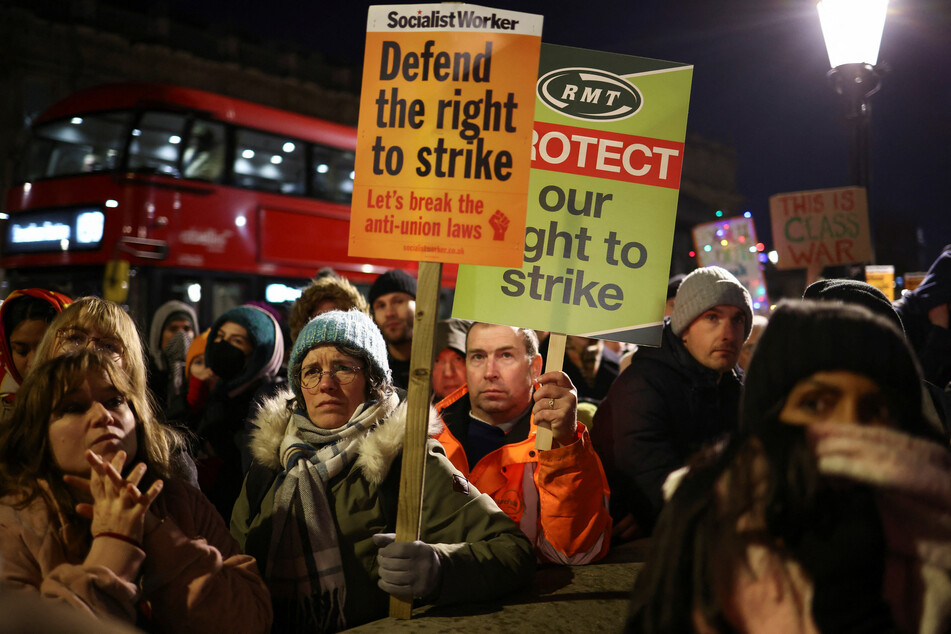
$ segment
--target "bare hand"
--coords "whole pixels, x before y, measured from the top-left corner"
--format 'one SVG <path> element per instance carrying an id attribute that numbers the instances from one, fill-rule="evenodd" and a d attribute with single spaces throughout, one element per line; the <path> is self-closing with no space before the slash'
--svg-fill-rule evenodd
<path id="1" fill-rule="evenodd" d="M 577 439 L 577 392 L 570 379 L 565 373 L 557 371 L 543 374 L 538 378 L 536 387 L 533 397 L 535 404 L 533 408 L 533 414 L 535 425 L 551 428 L 554 440 L 562 446 L 570 444 Z"/>
<path id="2" fill-rule="evenodd" d="M 126 536 L 137 542 L 142 541 L 146 516 L 150 507 L 163 488 L 163 482 L 157 479 L 144 494 L 137 487 L 147 469 L 143 462 L 134 467 L 127 478 L 123 478 L 120 471 L 126 461 L 126 452 L 118 451 L 110 464 L 92 451 L 87 451 L 85 457 L 91 468 L 89 479 L 68 475 L 64 476 L 65 484 L 88 492 L 93 499 L 93 503 L 79 503 L 75 509 L 78 513 L 92 520 L 90 531 L 93 536 L 103 533 L 113 533 Z"/>
<path id="3" fill-rule="evenodd" d="M 929 310 L 928 316 L 931 323 L 937 326 L 945 329 L 949 329 L 949 311 L 948 304 L 942 304 Z"/>

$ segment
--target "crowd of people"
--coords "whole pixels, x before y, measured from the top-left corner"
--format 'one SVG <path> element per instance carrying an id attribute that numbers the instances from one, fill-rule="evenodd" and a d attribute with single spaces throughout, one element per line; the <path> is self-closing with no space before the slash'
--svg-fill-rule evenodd
<path id="1" fill-rule="evenodd" d="M 451 319 L 436 324 L 419 538 L 409 543 L 395 540 L 417 281 L 401 269 L 383 273 L 365 295 L 342 276 L 322 271 L 284 316 L 263 301 L 232 307 L 203 330 L 193 305 L 176 299 L 160 306 L 143 330 L 120 305 L 95 297 L 70 298 L 46 289 L 17 289 L 0 306 L 0 604 L 12 597 L 50 605 L 50 619 L 74 618 L 77 632 L 99 623 L 103 631 L 338 631 L 384 617 L 391 596 L 433 604 L 471 603 L 511 597 L 531 585 L 536 567 L 595 563 L 630 540 L 644 540 L 650 555 L 633 588 L 625 627 L 632 632 L 947 632 L 951 627 L 951 244 L 918 287 L 894 303 L 865 281 L 822 279 L 765 315 L 754 314 L 749 292 L 731 273 L 713 265 L 670 280 L 660 347 L 631 346 L 580 336 L 567 337 L 562 370 L 543 371 L 550 336 L 527 328 Z M 540 428 L 550 429 L 551 448 L 535 444 Z"/>

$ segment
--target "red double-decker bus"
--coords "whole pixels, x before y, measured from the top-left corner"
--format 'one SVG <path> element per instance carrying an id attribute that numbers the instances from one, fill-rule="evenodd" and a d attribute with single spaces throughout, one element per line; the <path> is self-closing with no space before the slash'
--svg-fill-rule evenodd
<path id="1" fill-rule="evenodd" d="M 92 293 L 126 303 L 134 316 L 145 322 L 160 303 L 177 298 L 197 305 L 204 325 L 229 307 L 251 300 L 283 301 L 293 297 L 322 267 L 330 267 L 363 288 L 388 268 L 416 269 L 414 262 L 353 259 L 347 254 L 356 129 L 208 92 L 166 85 L 129 83 L 103 86 L 78 92 L 53 105 L 36 119 L 15 182 L 5 197 L 0 258 L 7 288 L 34 286 L 55 288 L 75 297 Z M 456 267 L 445 267 L 443 288 L 453 287 Z"/>

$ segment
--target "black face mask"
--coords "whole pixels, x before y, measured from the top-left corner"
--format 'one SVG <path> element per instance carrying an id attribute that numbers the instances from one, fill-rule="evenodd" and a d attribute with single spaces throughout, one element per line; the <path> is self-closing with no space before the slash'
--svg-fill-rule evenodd
<path id="1" fill-rule="evenodd" d="M 206 359 L 210 359 L 210 368 L 217 376 L 226 381 L 235 378 L 241 374 L 244 369 L 246 362 L 244 352 L 236 347 L 231 345 L 225 341 L 212 341 L 207 344 L 206 351 Z"/>

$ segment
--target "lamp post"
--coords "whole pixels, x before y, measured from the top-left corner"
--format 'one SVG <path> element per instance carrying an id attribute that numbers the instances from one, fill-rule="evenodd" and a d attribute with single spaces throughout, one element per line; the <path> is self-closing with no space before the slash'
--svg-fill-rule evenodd
<path id="1" fill-rule="evenodd" d="M 878 57 L 887 9 L 888 0 L 819 0 L 817 8 L 831 68 L 827 75 L 837 93 L 844 97 L 847 107 L 846 117 L 851 129 L 850 155 L 851 177 L 854 185 L 868 188 L 870 179 L 869 141 L 870 97 L 878 91 L 881 85 L 882 68 L 878 66 Z"/>

